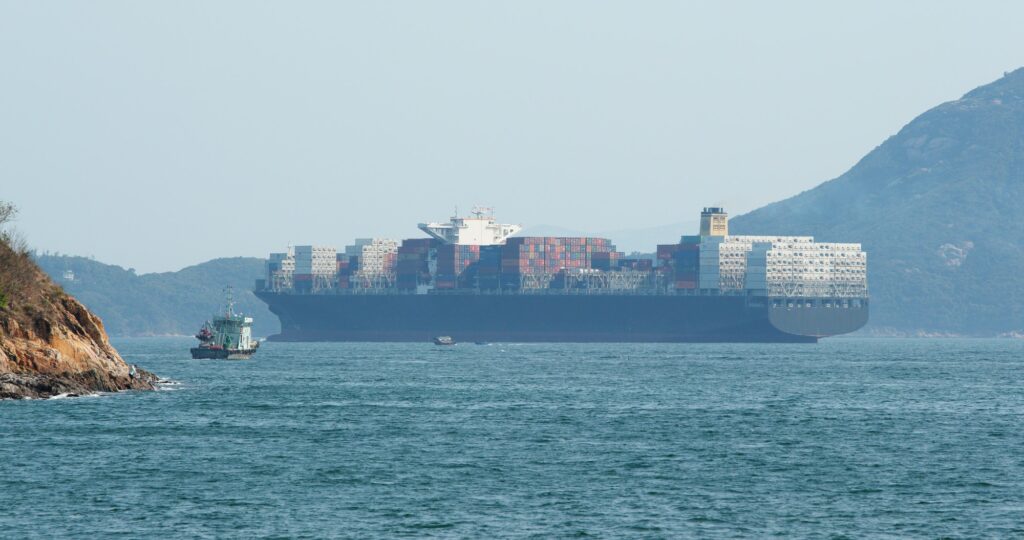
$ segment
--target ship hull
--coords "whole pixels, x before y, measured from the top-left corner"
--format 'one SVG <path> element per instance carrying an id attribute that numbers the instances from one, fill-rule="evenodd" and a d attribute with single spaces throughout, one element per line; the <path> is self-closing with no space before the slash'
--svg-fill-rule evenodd
<path id="1" fill-rule="evenodd" d="M 867 323 L 868 307 L 866 299 L 854 305 L 821 300 L 793 304 L 764 298 L 735 296 L 506 294 L 502 295 L 472 294 L 348 294 L 302 295 L 259 291 L 255 292 L 281 320 L 282 332 L 269 339 L 276 341 L 308 341 L 427 342 L 441 334 L 465 342 L 816 342 L 819 338 L 855 331 Z"/>
<path id="2" fill-rule="evenodd" d="M 235 360 L 246 360 L 251 358 L 257 349 L 249 349 L 245 350 L 233 349 L 214 349 L 202 347 L 191 348 L 191 354 L 193 359 L 212 359 Z"/>

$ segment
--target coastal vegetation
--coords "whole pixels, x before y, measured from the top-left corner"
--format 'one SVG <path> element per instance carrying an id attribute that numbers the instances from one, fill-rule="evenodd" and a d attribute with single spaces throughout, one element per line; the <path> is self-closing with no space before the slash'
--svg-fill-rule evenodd
<path id="1" fill-rule="evenodd" d="M 17 302 L 25 300 L 25 293 L 28 289 L 34 275 L 30 254 L 23 239 L 16 233 L 7 228 L 18 212 L 16 208 L 12 203 L 0 201 L 0 309 L 4 309 L 12 302 Z"/>

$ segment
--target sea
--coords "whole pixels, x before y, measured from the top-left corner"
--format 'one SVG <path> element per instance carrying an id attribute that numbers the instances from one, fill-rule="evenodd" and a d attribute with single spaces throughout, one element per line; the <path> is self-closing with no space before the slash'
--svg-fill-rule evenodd
<path id="1" fill-rule="evenodd" d="M 1024 537 L 1024 340 L 832 338 L 817 344 L 457 344 L 266 343 L 251 361 L 190 360 L 188 338 L 115 339 L 124 358 L 169 380 L 158 390 L 61 399 L 0 402 L 0 538 L 1003 538 Z"/>

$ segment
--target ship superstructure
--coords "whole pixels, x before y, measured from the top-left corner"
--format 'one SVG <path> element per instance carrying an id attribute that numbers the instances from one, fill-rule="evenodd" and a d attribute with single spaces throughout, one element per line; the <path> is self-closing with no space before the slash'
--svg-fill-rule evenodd
<path id="1" fill-rule="evenodd" d="M 588 237 L 516 237 L 505 233 L 518 226 L 498 225 L 489 212 L 479 211 L 482 226 L 462 226 L 460 217 L 445 225 L 419 225 L 432 237 L 378 243 L 393 259 L 372 258 L 365 252 L 320 250 L 324 259 L 334 253 L 335 271 L 285 278 L 286 265 L 274 254 L 268 262 L 266 279 L 257 282 L 257 293 L 281 319 L 282 333 L 275 339 L 396 341 L 426 339 L 445 334 L 461 341 L 813 341 L 817 338 L 854 331 L 866 323 L 868 311 L 866 256 L 859 243 L 819 243 L 809 236 L 749 236 L 728 234 L 728 217 L 722 208 L 710 207 L 703 210 L 699 235 L 681 237 L 679 243 L 659 245 L 653 257 L 626 257 L 609 239 Z M 313 268 L 301 258 L 318 250 L 295 248 L 294 268 Z"/>
<path id="2" fill-rule="evenodd" d="M 477 206 L 473 210 L 470 217 L 453 216 L 448 223 L 441 223 L 435 222 L 418 224 L 418 228 L 444 244 L 487 246 L 504 244 L 507 238 L 521 230 L 522 226 L 509 224 L 498 224 L 493 215 L 493 208 Z"/>

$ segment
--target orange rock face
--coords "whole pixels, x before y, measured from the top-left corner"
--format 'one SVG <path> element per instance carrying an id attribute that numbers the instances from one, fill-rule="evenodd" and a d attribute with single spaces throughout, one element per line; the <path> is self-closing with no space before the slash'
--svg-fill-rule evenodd
<path id="1" fill-rule="evenodd" d="M 48 397 L 59 394 L 84 394 L 89 392 L 152 389 L 157 376 L 127 364 L 110 344 L 101 321 L 81 304 L 40 274 L 35 282 L 40 290 L 24 296 L 21 303 L 13 302 L 0 310 L 0 398 Z"/>

